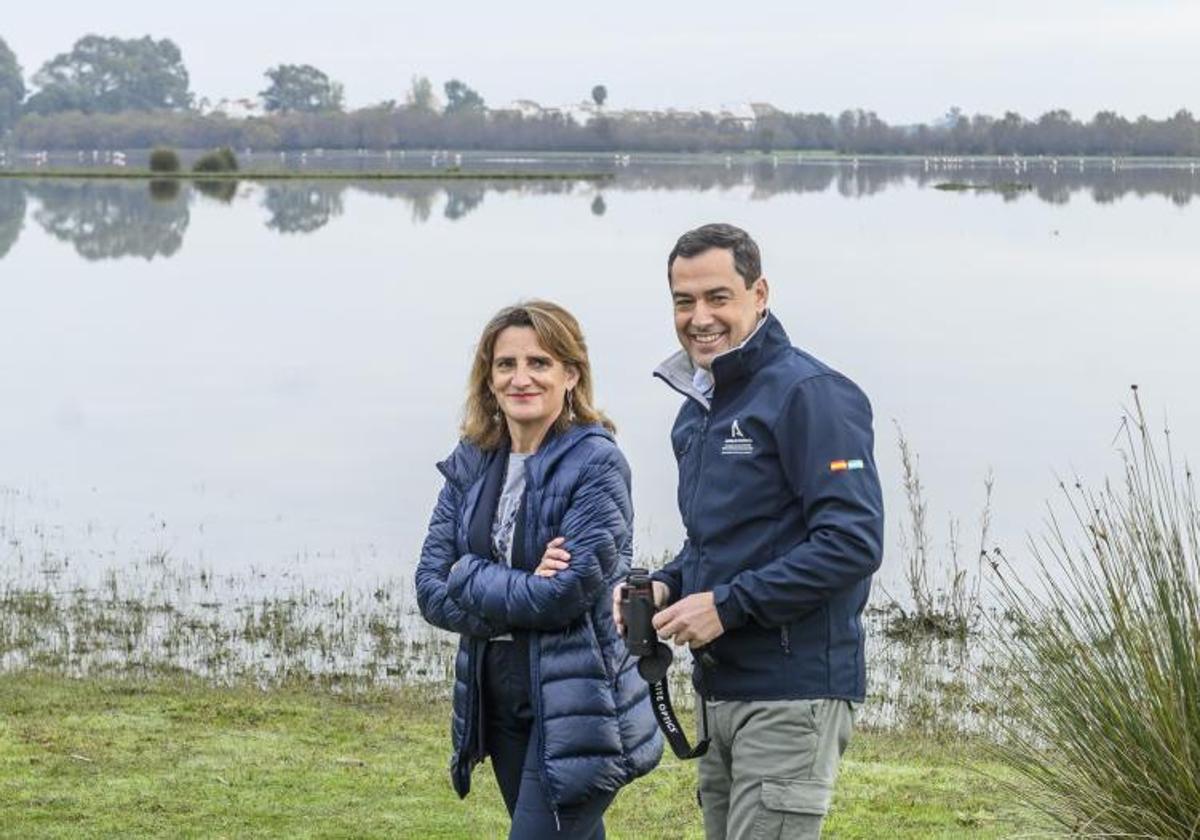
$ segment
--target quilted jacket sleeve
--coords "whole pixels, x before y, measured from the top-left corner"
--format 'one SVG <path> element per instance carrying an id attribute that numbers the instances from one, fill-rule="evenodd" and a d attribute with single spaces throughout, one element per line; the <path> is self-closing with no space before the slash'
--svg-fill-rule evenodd
<path id="1" fill-rule="evenodd" d="M 447 480 L 439 495 L 423 545 L 415 577 L 418 604 L 422 615 L 428 622 L 443 629 L 468 635 L 488 638 L 506 632 L 508 628 L 484 619 L 465 610 L 448 595 L 447 582 L 450 568 L 457 559 L 455 535 L 459 508 L 459 491 Z"/>
<path id="2" fill-rule="evenodd" d="M 632 510 L 629 468 L 616 446 L 606 449 L 582 468 L 558 531 L 566 540 L 565 547 L 571 556 L 568 568 L 551 577 L 541 577 L 467 554 L 454 565 L 448 580 L 449 595 L 468 613 L 515 628 L 550 630 L 565 627 L 590 607 L 620 563 L 622 549 L 632 537 Z"/>

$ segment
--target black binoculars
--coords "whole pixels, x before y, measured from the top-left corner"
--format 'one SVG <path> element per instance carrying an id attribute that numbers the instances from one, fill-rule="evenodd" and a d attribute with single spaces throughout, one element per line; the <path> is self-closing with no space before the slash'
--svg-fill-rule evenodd
<path id="1" fill-rule="evenodd" d="M 657 609 L 654 599 L 652 582 L 648 570 L 641 568 L 632 568 L 628 575 L 621 593 L 619 606 L 622 620 L 625 628 L 625 642 L 630 655 L 641 658 L 655 654 L 658 638 L 652 623 L 653 616 Z"/>
<path id="2" fill-rule="evenodd" d="M 620 594 L 619 607 L 625 630 L 625 642 L 629 655 L 638 658 L 637 671 L 650 686 L 650 701 L 660 728 L 679 759 L 695 759 L 705 754 L 710 740 L 706 737 L 693 750 L 671 706 L 667 675 L 673 657 L 670 647 L 659 640 L 652 619 L 657 610 L 651 577 L 645 568 L 632 568 L 628 574 Z M 701 694 L 701 713 L 704 717 L 704 732 L 708 731 L 706 704 Z"/>

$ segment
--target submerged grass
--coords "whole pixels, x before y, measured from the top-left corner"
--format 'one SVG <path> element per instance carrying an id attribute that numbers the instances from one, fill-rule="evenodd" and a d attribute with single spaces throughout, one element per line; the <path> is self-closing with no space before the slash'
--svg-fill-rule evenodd
<path id="1" fill-rule="evenodd" d="M 508 821 L 488 766 L 476 770 L 473 792 L 465 802 L 457 801 L 448 784 L 448 701 L 420 689 L 337 693 L 285 684 L 267 692 L 246 684 L 216 688 L 193 679 L 164 677 L 153 680 L 76 680 L 28 671 L 0 676 L 0 836 L 38 838 L 93 836 L 150 837 L 357 837 L 486 838 L 504 836 Z M 970 741 L 941 741 L 859 731 L 847 753 L 825 837 L 838 838 L 1006 837 L 1037 826 L 1036 818 L 1009 798 L 1002 784 L 986 774 L 1003 773 Z M 694 766 L 667 755 L 658 769 L 624 790 L 609 813 L 608 833 L 611 838 L 699 838 L 704 836 L 694 796 Z"/>
<path id="2" fill-rule="evenodd" d="M 1033 184 L 1026 182 L 1018 182 L 1006 181 L 991 183 L 973 183 L 956 181 L 954 182 L 941 182 L 934 184 L 933 188 L 942 191 L 975 191 L 1007 193 L 1011 194 L 1034 190 Z"/>
<path id="3" fill-rule="evenodd" d="M 900 453 L 906 508 L 900 534 L 904 576 L 908 591 L 906 604 L 887 594 L 885 604 L 875 606 L 874 611 L 885 616 L 884 635 L 890 639 L 916 642 L 928 639 L 966 641 L 976 634 L 983 616 L 980 588 L 987 556 L 994 482 L 990 472 L 984 481 L 984 500 L 979 520 L 979 546 L 974 565 L 962 561 L 961 525 L 957 519 L 950 518 L 945 554 L 934 552 L 928 517 L 928 505 L 919 469 L 919 457 L 897 423 L 898 446 Z"/>

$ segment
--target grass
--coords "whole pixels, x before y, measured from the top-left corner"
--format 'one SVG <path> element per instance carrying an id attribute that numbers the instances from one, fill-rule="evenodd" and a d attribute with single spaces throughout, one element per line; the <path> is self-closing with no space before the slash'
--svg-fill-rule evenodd
<path id="1" fill-rule="evenodd" d="M 460 803 L 448 786 L 448 701 L 421 691 L 370 691 L 348 696 L 293 685 L 265 692 L 248 685 L 218 688 L 192 680 L 161 678 L 149 681 L 74 679 L 28 671 L 0 676 L 0 837 L 40 838 L 94 836 L 149 837 L 371 837 L 488 838 L 505 835 L 508 820 L 488 767 L 477 768 L 471 797 Z M 825 836 L 839 838 L 1005 837 L 1035 827 L 1032 816 L 1016 807 L 1001 780 L 987 774 L 1004 774 L 972 741 L 918 739 L 905 735 L 858 732 L 847 754 Z M 701 838 L 703 829 L 694 798 L 694 767 L 668 756 L 656 771 L 623 791 L 606 820 L 611 838 Z"/>
<path id="2" fill-rule="evenodd" d="M 995 637 L 1002 645 L 998 658 L 1011 658 L 1012 664 L 1000 674 L 1027 674 L 1010 694 L 1015 712 L 999 754 L 1034 785 L 1033 802 L 1066 829 L 1086 836 L 1196 839 L 1200 834 L 1200 504 L 1190 467 L 1175 460 L 1168 431 L 1161 451 L 1149 428 L 1134 385 L 1134 409 L 1126 413 L 1122 448 L 1123 476 L 1093 491 L 1077 480 L 1073 489 L 1063 486 L 1070 516 L 1051 518 L 1050 531 L 1037 553 L 1041 574 L 1036 584 L 1006 569 L 1001 596 L 1018 632 Z"/>

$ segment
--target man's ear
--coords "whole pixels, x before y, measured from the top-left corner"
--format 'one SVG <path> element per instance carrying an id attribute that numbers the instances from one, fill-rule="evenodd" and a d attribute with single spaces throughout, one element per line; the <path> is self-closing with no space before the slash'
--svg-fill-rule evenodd
<path id="1" fill-rule="evenodd" d="M 756 308 L 759 316 L 761 317 L 767 309 L 769 294 L 769 285 L 766 276 L 761 276 L 755 283 L 753 290 L 755 297 Z"/>

